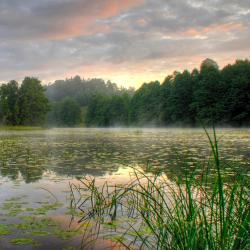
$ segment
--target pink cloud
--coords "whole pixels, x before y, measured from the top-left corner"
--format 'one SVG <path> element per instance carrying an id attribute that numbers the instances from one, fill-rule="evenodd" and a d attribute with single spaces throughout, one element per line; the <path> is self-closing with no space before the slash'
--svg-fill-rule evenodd
<path id="1" fill-rule="evenodd" d="M 195 28 L 190 28 L 184 32 L 184 35 L 187 36 L 193 37 L 197 36 L 201 36 L 209 34 L 214 33 L 228 32 L 236 30 L 243 30 L 246 28 L 242 23 L 238 22 L 236 23 L 232 22 L 230 23 L 218 24 L 214 24 L 201 29 Z"/>
<path id="2" fill-rule="evenodd" d="M 109 26 L 101 22 L 96 22 L 101 20 L 113 17 L 118 15 L 126 11 L 143 3 L 145 0 L 128 0 L 124 1 L 114 0 L 97 1 L 93 1 L 86 4 L 86 2 L 78 2 L 72 6 L 67 15 L 59 18 L 46 33 L 43 34 L 42 39 L 62 39 L 84 35 L 93 34 L 99 32 L 106 32 L 110 31 Z"/>

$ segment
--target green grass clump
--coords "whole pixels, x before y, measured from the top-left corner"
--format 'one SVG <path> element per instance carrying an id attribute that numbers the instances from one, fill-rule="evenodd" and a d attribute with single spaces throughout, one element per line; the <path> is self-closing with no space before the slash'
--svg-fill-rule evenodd
<path id="1" fill-rule="evenodd" d="M 231 183 L 224 183 L 222 172 L 223 165 L 220 158 L 218 145 L 215 130 L 212 137 L 206 131 L 212 151 L 212 157 L 202 173 L 197 174 L 195 170 L 187 174 L 184 179 L 177 179 L 176 182 L 171 182 L 163 173 L 147 174 L 142 171 L 134 170 L 134 177 L 127 185 L 116 187 L 110 186 L 106 182 L 102 187 L 98 187 L 95 183 L 95 179 L 86 178 L 81 180 L 84 187 L 77 190 L 79 193 L 87 188 L 88 192 L 84 192 L 85 197 L 82 202 L 78 202 L 78 206 L 86 215 L 79 221 L 94 220 L 101 225 L 114 222 L 125 216 L 130 219 L 125 229 L 119 228 L 119 223 L 117 231 L 122 237 L 119 238 L 120 243 L 127 247 L 128 249 L 135 246 L 141 249 L 155 249 L 159 250 L 172 249 L 194 249 L 229 250 L 250 249 L 250 210 L 249 187 L 242 177 L 236 176 Z M 212 183 L 210 173 L 211 169 L 215 170 L 216 174 Z"/>

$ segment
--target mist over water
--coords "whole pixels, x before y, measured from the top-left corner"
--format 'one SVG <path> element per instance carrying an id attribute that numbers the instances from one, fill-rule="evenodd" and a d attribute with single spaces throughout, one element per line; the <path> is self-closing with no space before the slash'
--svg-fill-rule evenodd
<path id="1" fill-rule="evenodd" d="M 79 179 L 86 175 L 95 177 L 97 183 L 101 184 L 105 181 L 115 184 L 126 183 L 130 178 L 131 168 L 154 172 L 161 171 L 172 181 L 185 175 L 185 171 L 192 171 L 197 162 L 202 163 L 207 162 L 210 156 L 208 140 L 202 129 L 159 128 L 129 128 L 114 127 L 110 128 L 60 128 L 32 131 L 0 131 L 0 201 L 3 207 L 10 206 L 10 199 L 14 199 L 22 209 L 17 214 L 11 210 L 14 216 L 6 216 L 4 211 L 0 218 L 4 224 L 13 223 L 19 223 L 29 210 L 35 214 L 40 211 L 42 202 L 53 205 L 56 199 L 61 205 L 46 212 L 46 216 L 56 218 L 61 215 L 65 224 L 70 222 L 69 215 L 65 216 L 69 211 L 70 193 L 69 182 L 79 186 Z M 235 172 L 249 174 L 250 158 L 250 129 L 227 129 L 217 129 L 221 156 L 226 161 L 236 163 L 239 167 L 224 169 L 225 177 L 230 178 Z M 47 236 L 39 240 L 47 242 L 51 239 Z M 7 244 L 12 249 L 6 242 L 0 244 Z"/>
<path id="2" fill-rule="evenodd" d="M 26 182 L 32 182 L 43 178 L 43 173 L 50 171 L 61 177 L 80 177 L 87 174 L 98 176 L 102 176 L 108 173 L 113 172 L 122 167 L 128 167 L 136 164 L 141 166 L 149 164 L 156 168 L 160 168 L 168 172 L 169 168 L 178 168 L 175 164 L 183 162 L 187 162 L 208 160 L 209 156 L 208 140 L 202 129 L 158 128 L 129 128 L 114 127 L 110 128 L 84 128 L 52 129 L 33 131 L 0 131 L 1 155 L 1 175 L 9 178 L 15 180 L 14 172 L 18 176 L 22 176 Z M 249 161 L 249 129 L 239 129 L 241 130 L 227 128 L 217 130 L 222 157 L 227 160 L 240 162 L 245 166 Z M 182 160 L 178 158 L 181 156 Z"/>

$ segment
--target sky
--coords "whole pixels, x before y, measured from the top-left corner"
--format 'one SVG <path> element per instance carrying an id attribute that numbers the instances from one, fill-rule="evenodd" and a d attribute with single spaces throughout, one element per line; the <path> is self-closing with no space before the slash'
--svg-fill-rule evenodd
<path id="1" fill-rule="evenodd" d="M 131 86 L 138 88 L 142 83 L 154 80 L 161 81 L 175 70 L 192 69 L 199 66 L 202 60 L 209 58 L 214 59 L 221 67 L 238 59 L 250 59 L 250 0 L 111 0 L 0 0 L 0 82 L 5 82 L 13 79 L 20 80 L 27 76 L 36 76 L 44 83 L 52 82 L 57 79 L 63 79 L 78 75 L 85 78 L 102 78 L 126 87 Z"/>

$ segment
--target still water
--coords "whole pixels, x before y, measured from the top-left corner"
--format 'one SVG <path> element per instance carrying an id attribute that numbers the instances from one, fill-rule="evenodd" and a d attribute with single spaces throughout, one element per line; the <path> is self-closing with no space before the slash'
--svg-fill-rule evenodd
<path id="1" fill-rule="evenodd" d="M 0 249 L 77 249 L 81 246 L 82 230 L 77 230 L 80 225 L 75 221 L 71 222 L 72 215 L 80 215 L 70 207 L 71 194 L 69 184 L 81 185 L 79 179 L 83 176 L 89 175 L 94 177 L 101 183 L 106 180 L 110 183 L 124 183 L 129 180 L 129 174 L 133 168 L 151 171 L 163 171 L 171 181 L 182 176 L 196 168 L 199 172 L 209 159 L 211 153 L 207 137 L 202 129 L 51 129 L 38 131 L 0 131 Z M 217 134 L 219 141 L 220 153 L 223 160 L 226 164 L 224 171 L 225 179 L 237 173 L 248 175 L 250 166 L 250 129 L 218 129 Z"/>

